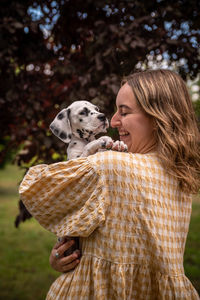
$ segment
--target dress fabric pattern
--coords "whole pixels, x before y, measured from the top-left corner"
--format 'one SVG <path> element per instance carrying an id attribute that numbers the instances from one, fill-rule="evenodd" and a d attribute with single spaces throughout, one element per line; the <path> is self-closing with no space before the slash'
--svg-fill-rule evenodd
<path id="1" fill-rule="evenodd" d="M 183 259 L 185 244 L 189 226 L 191 211 L 191 197 L 180 190 L 176 179 L 166 173 L 156 153 L 143 154 L 121 153 L 113 151 L 106 151 L 84 158 L 75 159 L 51 165 L 39 165 L 31 168 L 20 185 L 20 192 L 22 200 L 27 208 L 43 227 L 59 236 L 80 236 L 82 255 L 79 265 L 73 271 L 60 275 L 52 285 L 47 295 L 47 300 L 115 300 L 195 300 L 200 299 L 195 289 L 184 274 Z"/>

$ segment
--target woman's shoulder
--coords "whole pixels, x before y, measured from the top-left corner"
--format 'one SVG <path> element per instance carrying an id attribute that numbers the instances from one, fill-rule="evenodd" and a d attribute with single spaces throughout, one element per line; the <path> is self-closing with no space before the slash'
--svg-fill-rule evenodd
<path id="1" fill-rule="evenodd" d="M 134 168 L 132 169 L 137 168 L 154 167 L 160 168 L 161 166 L 159 159 L 156 153 L 138 154 L 140 153 L 130 153 L 120 152 L 108 150 L 109 151 L 99 152 L 90 156 L 87 158 L 90 163 L 102 169 L 103 168 L 110 168 L 108 169 L 117 168 L 121 168 L 129 166 L 129 167 Z"/>

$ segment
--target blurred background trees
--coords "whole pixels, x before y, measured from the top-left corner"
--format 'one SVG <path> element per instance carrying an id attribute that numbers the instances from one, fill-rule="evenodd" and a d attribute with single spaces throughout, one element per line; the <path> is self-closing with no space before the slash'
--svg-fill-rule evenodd
<path id="1" fill-rule="evenodd" d="M 10 1 L 2 0 L 0 13 L 1 17 L 0 28 L 1 32 L 0 51 L 1 88 L 0 105 L 0 165 L 4 164 L 11 156 L 20 165 L 28 166 L 42 161 L 49 163 L 58 160 L 65 159 L 65 148 L 62 142 L 52 136 L 48 129 L 50 123 L 59 110 L 67 106 L 75 100 L 86 99 L 100 106 L 103 111 L 109 116 L 114 112 L 115 97 L 120 85 L 121 78 L 131 72 L 149 67 L 153 68 L 157 66 L 173 68 L 185 79 L 195 79 L 200 69 L 199 52 L 200 30 L 200 2 L 195 0 L 156 0 L 146 1 L 128 0 L 124 1 L 112 0 L 105 1 L 79 0 L 48 0 L 44 1 L 34 0 L 20 0 Z M 199 113 L 199 103 L 195 104 Z"/>
<path id="2" fill-rule="evenodd" d="M 161 67 L 174 69 L 185 79 L 190 80 L 191 92 L 195 94 L 195 109 L 200 121 L 200 101 L 199 94 L 200 80 L 197 76 L 200 70 L 199 50 L 200 34 L 200 2 L 196 0 L 88 0 L 1 0 L 0 19 L 0 133 L 0 168 L 12 160 L 25 168 L 40 162 L 49 163 L 66 158 L 66 149 L 62 142 L 51 134 L 48 128 L 50 123 L 59 110 L 78 99 L 86 99 L 100 106 L 109 117 L 115 109 L 115 98 L 123 76 L 141 69 Z M 15 212 L 12 207 L 16 205 L 16 199 L 12 196 L 18 180 L 14 177 L 22 172 L 14 171 L 13 166 L 9 171 L 1 172 L 0 188 L 3 193 L 1 200 L 1 235 L 3 239 L 0 246 L 2 260 L 0 294 L 0 299 L 36 299 L 43 299 L 52 279 L 51 271 L 47 269 L 47 257 L 53 242 L 44 235 L 40 227 L 30 223 L 26 225 L 27 231 L 15 231 L 13 227 Z M 186 272 L 199 292 L 199 203 L 195 202 L 185 260 L 186 264 Z M 20 213 L 17 217 L 15 224 L 30 217 L 20 201 Z M 2 187 L 7 181 L 8 177 L 7 192 Z M 30 241 L 34 239 L 34 247 Z M 36 287 L 33 294 L 32 286 Z"/>

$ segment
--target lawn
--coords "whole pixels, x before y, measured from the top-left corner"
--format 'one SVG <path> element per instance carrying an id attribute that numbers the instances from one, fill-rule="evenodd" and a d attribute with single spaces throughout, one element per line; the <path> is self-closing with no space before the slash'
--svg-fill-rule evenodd
<path id="1" fill-rule="evenodd" d="M 20 225 L 19 229 L 14 228 L 14 221 L 18 211 L 18 196 L 17 192 L 19 180 L 21 179 L 22 173 L 17 167 L 9 166 L 5 169 L 7 170 L 0 171 L 0 299 L 13 300 L 44 300 L 50 285 L 59 273 L 53 271 L 49 265 L 48 259 L 50 251 L 55 241 L 55 237 L 50 233 L 45 230 L 32 219 Z"/>
<path id="2" fill-rule="evenodd" d="M 18 211 L 17 205 L 18 201 L 17 188 L 23 172 L 14 166 L 8 166 L 5 170 L 0 170 L 0 260 L 0 299 L 13 300 L 42 300 L 44 299 L 50 285 L 59 274 L 51 269 L 49 265 L 48 259 L 51 248 L 55 241 L 55 237 L 50 233 L 46 231 L 32 219 L 23 224 L 17 230 L 14 226 L 14 221 Z M 198 291 L 200 293 L 200 206 L 200 197 L 196 197 L 194 200 L 190 229 L 186 246 L 185 259 L 185 268 L 186 274 Z"/>

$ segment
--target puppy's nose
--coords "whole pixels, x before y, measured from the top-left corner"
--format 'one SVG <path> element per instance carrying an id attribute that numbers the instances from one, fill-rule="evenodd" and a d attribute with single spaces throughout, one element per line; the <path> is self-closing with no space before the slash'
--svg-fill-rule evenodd
<path id="1" fill-rule="evenodd" d="M 101 121 L 105 121 L 106 119 L 105 115 L 104 114 L 100 114 L 97 118 Z"/>

